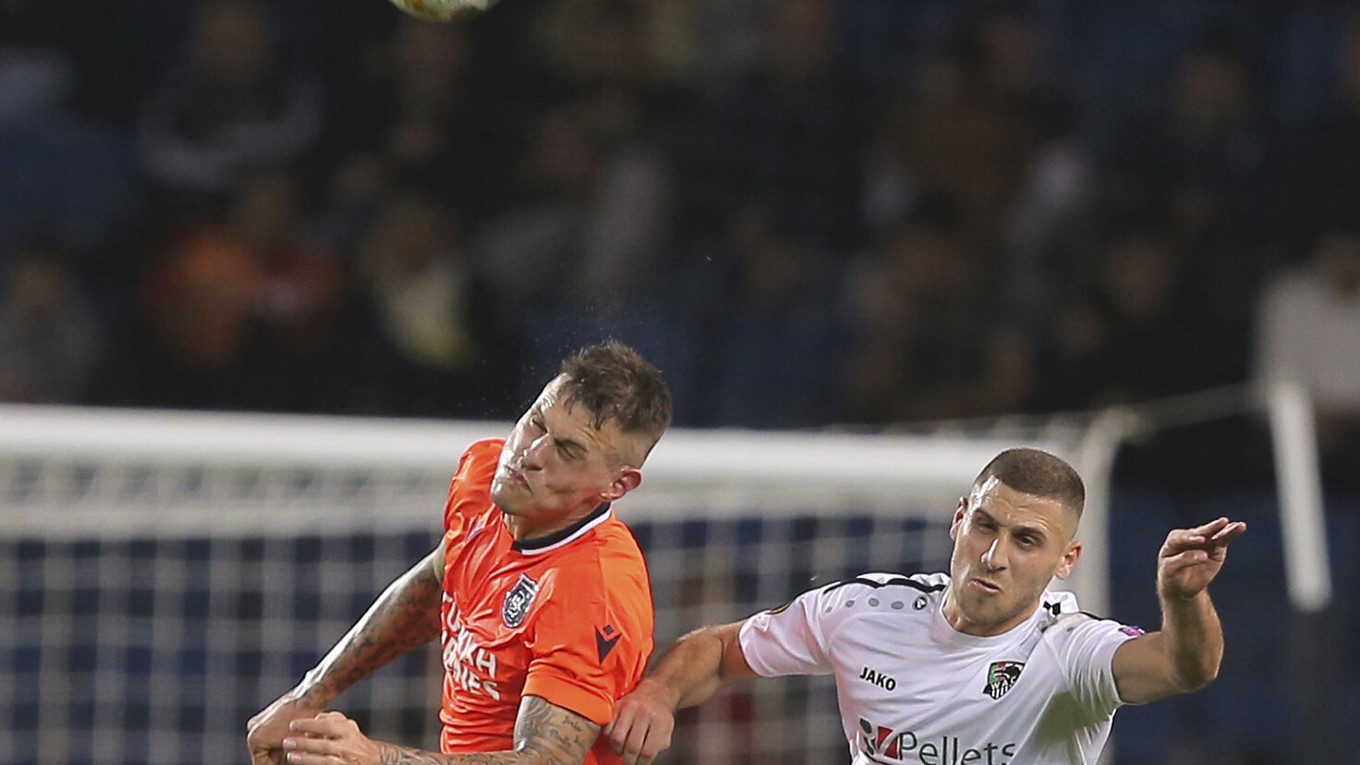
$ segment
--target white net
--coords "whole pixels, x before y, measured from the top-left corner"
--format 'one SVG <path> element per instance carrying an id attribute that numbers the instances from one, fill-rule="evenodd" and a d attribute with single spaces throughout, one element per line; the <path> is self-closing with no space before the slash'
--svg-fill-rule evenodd
<path id="1" fill-rule="evenodd" d="M 244 761 L 244 721 L 298 679 L 365 609 L 384 586 L 434 546 L 449 473 L 467 442 L 509 431 L 500 423 L 436 423 L 0 407 L 0 582 L 0 751 L 16 763 L 232 763 Z M 869 570 L 939 571 L 948 560 L 947 524 L 955 500 L 982 465 L 1003 447 L 1025 442 L 1074 457 L 1077 441 L 1059 429 L 1023 437 L 879 437 L 832 434 L 671 432 L 648 463 L 646 485 L 618 505 L 649 556 L 661 646 L 700 623 L 732 620 L 784 601 L 813 585 Z M 684 716 L 665 763 L 829 763 L 847 759 L 829 678 L 751 684 Z M 435 747 L 439 666 L 431 652 L 416 652 L 350 690 L 339 702 L 373 737 Z M 1076 586 L 1084 597 L 1103 603 L 1103 574 L 1090 568 Z M 1086 534 L 1088 549 L 1105 543 Z"/>

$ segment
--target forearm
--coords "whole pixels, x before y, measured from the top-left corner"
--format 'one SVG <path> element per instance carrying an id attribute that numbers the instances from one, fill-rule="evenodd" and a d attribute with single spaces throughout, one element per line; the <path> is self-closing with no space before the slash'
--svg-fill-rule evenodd
<path id="1" fill-rule="evenodd" d="M 685 635 L 662 657 L 654 668 L 647 673 L 642 682 L 650 685 L 662 692 L 664 700 L 676 709 L 698 705 L 714 694 L 722 685 L 735 680 L 754 676 L 741 653 L 737 638 L 740 622 L 726 625 L 702 627 Z"/>
<path id="2" fill-rule="evenodd" d="M 1219 618 L 1207 590 L 1186 598 L 1161 597 L 1163 620 L 1161 632 L 1163 647 L 1174 684 L 1182 690 L 1193 690 L 1205 686 L 1216 678 L 1224 651 L 1224 639 Z"/>
<path id="3" fill-rule="evenodd" d="M 402 747 L 383 742 L 379 747 L 379 765 L 543 765 L 548 762 L 537 753 L 520 751 L 508 752 L 453 754 L 444 754 Z"/>
<path id="4" fill-rule="evenodd" d="M 378 598 L 369 609 L 313 669 L 309 671 L 297 688 L 299 694 L 322 705 L 327 704 L 344 690 L 401 655 L 434 639 L 439 633 L 439 610 L 441 599 L 441 582 L 426 558 L 393 582 Z"/>

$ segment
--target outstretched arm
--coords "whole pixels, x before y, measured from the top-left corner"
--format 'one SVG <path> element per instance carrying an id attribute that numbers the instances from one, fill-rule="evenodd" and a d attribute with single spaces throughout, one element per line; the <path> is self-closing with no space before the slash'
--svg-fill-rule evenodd
<path id="1" fill-rule="evenodd" d="M 683 636 L 644 677 L 633 691 L 623 697 L 615 706 L 614 720 L 604 729 L 615 749 L 623 754 L 626 765 L 647 765 L 661 751 L 669 747 L 674 726 L 674 711 L 702 703 L 724 684 L 736 680 L 756 677 L 746 660 L 738 639 L 741 622 L 723 625 L 703 627 Z"/>
<path id="2" fill-rule="evenodd" d="M 514 750 L 488 753 L 444 754 L 409 748 L 367 738 L 356 723 L 338 712 L 325 712 L 311 719 L 297 720 L 291 724 L 292 735 L 284 740 L 288 763 L 295 765 L 332 765 L 339 762 L 348 765 L 580 765 L 599 736 L 601 726 L 569 710 L 535 696 L 527 696 L 521 701 L 514 732 Z"/>
<path id="3" fill-rule="evenodd" d="M 443 567 L 443 541 L 437 548 L 390 585 L 351 629 L 298 684 L 249 721 L 247 740 L 253 765 L 279 765 L 283 760 L 283 743 L 291 720 L 314 717 L 344 690 L 404 653 L 424 644 L 438 636 Z"/>
<path id="4" fill-rule="evenodd" d="M 1228 545 L 1246 530 L 1245 523 L 1220 518 L 1196 528 L 1172 530 L 1159 552 L 1157 586 L 1162 613 L 1162 630 L 1126 642 L 1117 649 L 1113 661 L 1113 672 L 1121 699 L 1128 703 L 1142 703 L 1202 688 L 1217 676 L 1224 649 L 1224 640 L 1218 616 L 1207 591 L 1208 584 L 1217 576 L 1226 558 Z"/>

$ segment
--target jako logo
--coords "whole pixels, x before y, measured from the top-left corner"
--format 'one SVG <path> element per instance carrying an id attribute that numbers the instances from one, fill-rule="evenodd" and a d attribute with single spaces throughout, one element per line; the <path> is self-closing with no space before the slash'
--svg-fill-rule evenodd
<path id="1" fill-rule="evenodd" d="M 957 737 L 942 735 L 936 740 L 923 740 L 915 733 L 910 731 L 898 732 L 860 717 L 859 722 L 860 729 L 857 744 L 860 750 L 876 762 L 919 762 L 923 765 L 953 765 L 965 763 L 980 765 L 1008 765 L 1014 756 L 1018 745 L 1014 742 L 999 744 L 988 742 L 979 747 L 965 747 Z"/>
<path id="2" fill-rule="evenodd" d="M 886 690 L 891 691 L 895 690 L 896 684 L 895 679 L 866 666 L 862 670 L 859 679 L 870 682 Z"/>

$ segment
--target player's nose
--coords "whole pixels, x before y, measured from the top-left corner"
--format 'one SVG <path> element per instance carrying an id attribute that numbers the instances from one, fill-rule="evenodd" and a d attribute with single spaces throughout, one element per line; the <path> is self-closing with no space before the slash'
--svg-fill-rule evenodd
<path id="1" fill-rule="evenodd" d="M 526 470 L 535 470 L 543 468 L 546 451 L 549 447 L 549 438 L 545 435 L 530 442 L 524 449 L 520 456 L 520 462 Z"/>
<path id="2" fill-rule="evenodd" d="M 996 538 L 983 554 L 981 560 L 984 566 L 990 570 L 998 570 L 1006 567 L 1007 562 L 1004 543 L 1000 538 Z"/>

